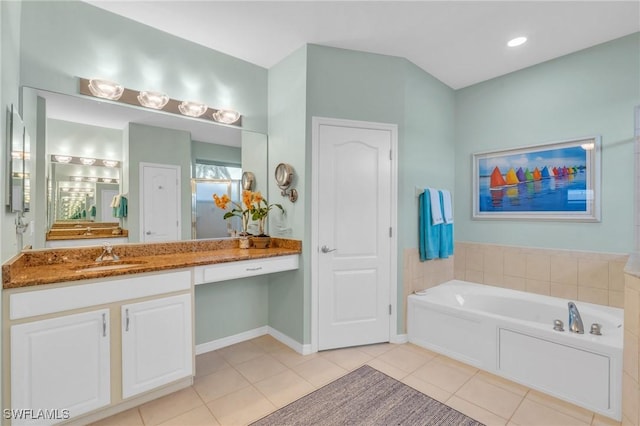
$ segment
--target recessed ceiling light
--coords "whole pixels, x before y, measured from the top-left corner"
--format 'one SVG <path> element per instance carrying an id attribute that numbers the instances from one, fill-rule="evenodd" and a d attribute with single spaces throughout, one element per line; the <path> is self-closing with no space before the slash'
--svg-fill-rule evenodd
<path id="1" fill-rule="evenodd" d="M 522 37 L 517 37 L 510 40 L 507 44 L 508 47 L 516 47 L 526 43 L 527 39 L 527 37 L 521 36 Z"/>

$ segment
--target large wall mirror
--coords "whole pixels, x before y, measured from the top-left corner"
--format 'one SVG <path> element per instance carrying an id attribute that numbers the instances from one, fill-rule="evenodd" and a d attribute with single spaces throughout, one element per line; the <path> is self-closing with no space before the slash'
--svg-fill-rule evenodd
<path id="1" fill-rule="evenodd" d="M 250 170 L 256 177 L 255 189 L 267 193 L 267 136 L 239 128 L 79 95 L 75 96 L 23 87 L 23 97 L 39 98 L 47 107 L 38 109 L 38 128 L 45 128 L 44 143 L 40 143 L 36 154 L 45 170 L 37 170 L 37 180 L 46 186 L 46 199 L 36 205 L 47 209 L 34 217 L 46 217 L 44 247 L 61 246 L 50 243 L 54 235 L 81 235 L 85 241 L 75 245 L 102 244 L 98 234 L 95 241 L 87 237 L 102 228 L 123 229 L 127 242 L 146 242 L 149 234 L 147 221 L 152 221 L 174 206 L 178 211 L 178 234 L 165 240 L 233 237 L 234 223 L 222 220 L 223 212 L 215 207 L 212 195 L 221 191 L 235 198 L 239 196 L 242 172 Z M 160 205 L 151 205 L 144 196 L 145 186 L 141 165 L 161 166 L 170 165 L 178 169 L 178 194 L 176 201 L 162 200 Z M 120 196 L 127 198 L 128 205 L 124 212 L 113 206 Z"/>

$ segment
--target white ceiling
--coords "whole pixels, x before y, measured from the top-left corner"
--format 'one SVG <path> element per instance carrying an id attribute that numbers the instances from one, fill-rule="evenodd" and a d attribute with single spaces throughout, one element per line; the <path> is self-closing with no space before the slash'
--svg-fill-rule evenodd
<path id="1" fill-rule="evenodd" d="M 295 50 L 308 43 L 404 57 L 454 89 L 458 89 L 617 38 L 640 30 L 640 4 L 639 0 L 613 1 L 307 1 L 120 1 L 90 0 L 91 4 L 183 38 L 269 69 Z M 520 35 L 528 36 L 529 42 L 518 48 L 506 48 L 507 40 Z"/>

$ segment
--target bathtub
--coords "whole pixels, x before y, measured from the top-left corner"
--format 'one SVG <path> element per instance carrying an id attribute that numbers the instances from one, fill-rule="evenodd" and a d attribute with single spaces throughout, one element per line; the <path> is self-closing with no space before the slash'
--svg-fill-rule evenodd
<path id="1" fill-rule="evenodd" d="M 582 302 L 576 302 L 584 325 L 585 334 L 569 333 L 567 300 L 457 280 L 453 280 L 408 297 L 408 337 L 410 342 L 431 350 L 620 421 L 621 417 L 623 344 L 623 310 Z M 601 324 L 602 335 L 598 336 L 589 333 L 592 322 Z M 564 332 L 554 330 L 554 322 L 557 318 L 564 322 Z"/>

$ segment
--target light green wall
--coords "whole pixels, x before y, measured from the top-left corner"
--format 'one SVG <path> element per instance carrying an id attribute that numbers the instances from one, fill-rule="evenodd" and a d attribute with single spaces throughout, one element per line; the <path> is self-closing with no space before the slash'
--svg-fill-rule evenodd
<path id="1" fill-rule="evenodd" d="M 633 205 L 634 193 L 633 108 L 640 103 L 640 32 L 632 35 L 463 89 L 456 92 L 455 209 L 456 240 L 523 246 L 627 253 L 633 250 Z M 471 170 L 472 154 L 476 152 L 513 148 L 592 135 L 602 135 L 602 221 L 598 223 L 581 223 L 518 221 L 471 221 L 472 201 Z"/>
<path id="2" fill-rule="evenodd" d="M 209 143 L 196 141 L 191 141 L 191 148 L 192 166 L 193 170 L 191 176 L 195 176 L 195 168 L 196 160 L 214 161 L 229 165 L 241 165 L 241 148 L 223 145 Z"/>
<path id="3" fill-rule="evenodd" d="M 267 71 L 263 68 L 146 26 L 79 1 L 27 1 L 22 4 L 21 84 L 68 94 L 78 94 L 78 77 L 90 78 L 101 77 L 117 81 L 129 88 L 141 90 L 162 90 L 174 99 L 199 100 L 213 107 L 229 106 L 243 113 L 243 128 L 267 133 Z"/>
<path id="4" fill-rule="evenodd" d="M 195 287 L 195 333 L 196 345 L 210 342 L 214 340 L 237 334 L 267 325 L 268 311 L 268 280 L 267 276 L 239 279 L 216 283 L 204 284 Z"/>
<path id="5" fill-rule="evenodd" d="M 140 242 L 140 162 L 168 165 L 175 165 L 180 166 L 181 194 L 181 239 L 191 239 L 191 187 L 190 183 L 191 151 L 191 141 L 189 132 L 171 129 L 167 129 L 134 123 L 130 123 L 128 127 L 128 157 L 129 179 L 128 186 L 123 187 L 123 191 L 128 194 L 128 216 L 125 221 L 125 227 L 129 232 L 129 242 Z"/>
<path id="6" fill-rule="evenodd" d="M 309 306 L 308 302 L 309 274 L 308 268 L 309 250 L 305 216 L 308 199 L 305 183 L 306 169 L 306 142 L 307 62 L 307 47 L 302 47 L 269 70 L 269 142 L 268 146 L 269 176 L 273 176 L 275 167 L 282 162 L 291 164 L 295 170 L 294 186 L 298 189 L 300 199 L 294 204 L 280 195 L 280 191 L 271 179 L 269 183 L 269 202 L 280 203 L 286 211 L 286 217 L 281 223 L 270 216 L 269 230 L 272 235 L 299 239 L 303 241 L 303 252 L 298 270 L 274 275 L 269 280 L 269 295 L 268 299 L 269 325 L 275 329 L 300 342 L 309 343 Z"/>

